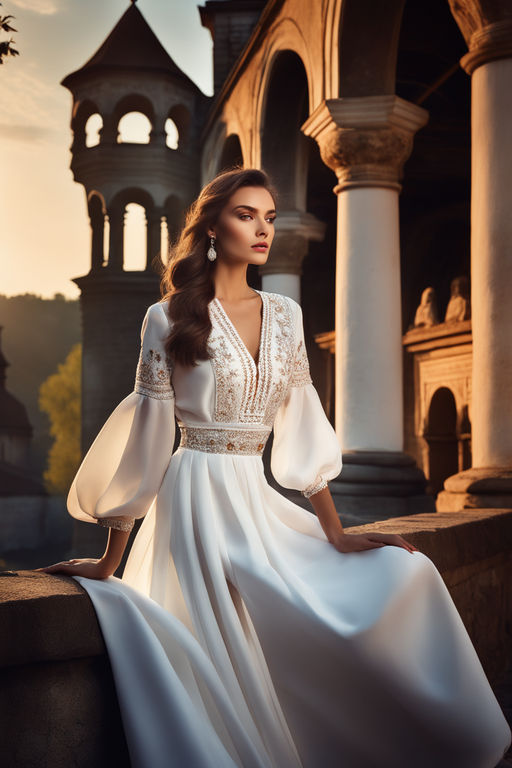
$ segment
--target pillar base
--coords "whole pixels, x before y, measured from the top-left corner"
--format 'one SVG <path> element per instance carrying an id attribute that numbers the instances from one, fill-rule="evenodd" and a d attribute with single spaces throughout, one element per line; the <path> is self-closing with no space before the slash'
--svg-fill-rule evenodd
<path id="1" fill-rule="evenodd" d="M 415 460 L 405 453 L 389 451 L 349 451 L 343 454 L 343 468 L 338 478 L 329 483 L 338 510 L 342 516 L 346 515 L 357 518 L 363 523 L 419 513 L 430 513 L 435 512 L 434 498 L 425 493 L 427 482 L 423 473 L 416 465 Z"/>
<path id="2" fill-rule="evenodd" d="M 436 505 L 438 512 L 451 512 L 466 509 L 512 509 L 512 468 L 505 467 L 499 468 L 472 468 L 461 472 L 446 479 L 444 485 L 444 490 L 438 494 Z"/>

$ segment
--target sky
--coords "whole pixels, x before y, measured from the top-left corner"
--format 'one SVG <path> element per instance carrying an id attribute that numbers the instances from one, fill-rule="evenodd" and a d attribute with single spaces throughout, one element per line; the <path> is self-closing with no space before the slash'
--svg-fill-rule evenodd
<path id="1" fill-rule="evenodd" d="M 128 0 L 2 0 L 0 15 L 11 14 L 16 18 L 11 22 L 18 32 L 12 34 L 19 56 L 6 58 L 0 69 L 0 293 L 8 296 L 29 292 L 48 298 L 59 292 L 70 298 L 78 298 L 79 289 L 71 279 L 86 274 L 90 268 L 90 232 L 83 186 L 74 182 L 69 168 L 71 157 L 69 149 L 72 138 L 70 127 L 72 95 L 59 83 L 66 75 L 80 68 L 100 46 L 129 5 Z M 210 32 L 201 26 L 198 6 L 205 3 L 194 0 L 139 0 L 138 7 L 172 58 L 206 95 L 212 95 L 212 44 Z M 131 209 L 134 248 L 143 241 L 142 219 Z M 125 265 L 134 269 L 133 257 L 133 247 Z"/>

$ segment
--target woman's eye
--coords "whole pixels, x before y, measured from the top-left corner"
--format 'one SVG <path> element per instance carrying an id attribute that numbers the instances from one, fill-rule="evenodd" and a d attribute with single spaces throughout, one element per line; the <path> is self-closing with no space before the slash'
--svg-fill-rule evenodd
<path id="1" fill-rule="evenodd" d="M 270 217 L 267 219 L 270 223 L 274 223 L 276 217 Z"/>

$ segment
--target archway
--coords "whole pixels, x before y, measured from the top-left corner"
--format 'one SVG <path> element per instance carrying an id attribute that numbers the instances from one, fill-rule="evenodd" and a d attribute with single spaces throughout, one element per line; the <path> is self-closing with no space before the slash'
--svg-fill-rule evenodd
<path id="1" fill-rule="evenodd" d="M 432 492 L 435 496 L 442 490 L 445 479 L 458 472 L 459 466 L 457 427 L 457 414 L 455 398 L 450 389 L 446 387 L 441 387 L 436 390 L 431 400 L 428 415 L 428 425 L 424 436 L 428 445 L 429 469 L 429 480 Z"/>
<path id="2" fill-rule="evenodd" d="M 100 133 L 103 126 L 103 120 L 100 114 L 96 112 L 90 116 L 85 124 L 85 145 L 87 148 L 97 146 L 100 142 Z"/>
<path id="3" fill-rule="evenodd" d="M 118 143 L 125 143 L 148 144 L 150 141 L 150 137 L 152 126 L 150 121 L 147 116 L 140 112 L 130 112 L 123 115 L 119 121 L 118 126 Z"/>

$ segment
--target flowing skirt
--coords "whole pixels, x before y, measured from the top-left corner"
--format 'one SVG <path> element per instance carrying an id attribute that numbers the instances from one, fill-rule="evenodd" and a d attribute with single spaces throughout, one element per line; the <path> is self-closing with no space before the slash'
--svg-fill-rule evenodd
<path id="1" fill-rule="evenodd" d="M 317 518 L 273 489 L 265 478 L 261 456 L 210 453 L 179 447 L 172 458 L 157 496 L 135 537 L 122 578 L 92 579 L 74 577 L 90 594 L 108 649 L 133 768 L 232 768 L 412 768 L 495 768 L 510 744 L 510 731 L 465 628 L 437 568 L 425 554 L 393 546 L 341 554 L 328 542 Z"/>

